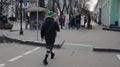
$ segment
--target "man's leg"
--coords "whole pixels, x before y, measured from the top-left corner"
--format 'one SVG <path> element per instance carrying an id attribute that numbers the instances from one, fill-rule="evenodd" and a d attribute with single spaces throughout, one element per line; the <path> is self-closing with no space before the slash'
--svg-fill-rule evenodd
<path id="1" fill-rule="evenodd" d="M 44 65 L 47 65 L 48 64 L 47 59 L 49 55 L 50 51 L 50 49 L 47 49 L 45 57 L 43 61 Z"/>
<path id="2" fill-rule="evenodd" d="M 50 50 L 51 54 L 51 59 L 54 59 L 55 53 L 53 53 L 52 49 Z"/>

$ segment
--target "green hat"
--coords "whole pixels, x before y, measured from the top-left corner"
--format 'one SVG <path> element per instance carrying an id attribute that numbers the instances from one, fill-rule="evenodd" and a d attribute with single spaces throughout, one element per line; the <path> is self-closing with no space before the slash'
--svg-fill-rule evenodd
<path id="1" fill-rule="evenodd" d="M 53 11 L 49 11 L 48 13 L 48 17 L 52 17 L 54 14 L 54 12 Z"/>

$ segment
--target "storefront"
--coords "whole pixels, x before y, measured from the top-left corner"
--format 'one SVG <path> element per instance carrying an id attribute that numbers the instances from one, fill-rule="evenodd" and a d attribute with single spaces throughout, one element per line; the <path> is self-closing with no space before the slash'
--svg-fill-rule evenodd
<path id="1" fill-rule="evenodd" d="M 30 23 L 29 21 L 30 29 L 31 30 L 36 30 L 38 26 L 38 29 L 40 29 L 42 24 L 45 17 L 45 15 L 46 11 L 48 10 L 42 7 L 33 7 L 26 10 L 26 11 L 30 13 L 29 17 Z M 36 15 L 38 14 L 38 16 Z M 38 19 L 38 23 L 37 21 Z M 38 10 L 38 13 L 37 12 Z"/>

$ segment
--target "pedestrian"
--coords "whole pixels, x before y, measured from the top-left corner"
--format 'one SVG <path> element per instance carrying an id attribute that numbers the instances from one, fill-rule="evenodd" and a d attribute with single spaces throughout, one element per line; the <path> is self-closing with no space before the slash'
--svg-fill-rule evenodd
<path id="1" fill-rule="evenodd" d="M 76 26 L 77 30 L 78 29 L 80 28 L 81 20 L 81 16 L 78 12 L 75 18 Z"/>
<path id="2" fill-rule="evenodd" d="M 47 48 L 46 53 L 44 60 L 43 61 L 44 65 L 47 65 L 48 63 L 47 59 L 50 53 L 51 55 L 51 59 L 53 59 L 55 55 L 56 54 L 52 52 L 54 51 L 52 51 L 54 46 L 55 38 L 56 38 L 57 30 L 59 33 L 60 30 L 59 25 L 55 22 L 53 18 L 54 12 L 53 11 L 49 11 L 48 14 L 48 16 L 45 20 L 42 26 L 41 31 L 41 38 L 44 39 L 45 39 L 46 45 L 46 50 Z"/>
<path id="3" fill-rule="evenodd" d="M 84 22 L 85 18 L 85 15 L 81 14 L 81 27 L 82 29 L 85 28 L 84 23 L 85 25 L 85 20 Z"/>
<path id="4" fill-rule="evenodd" d="M 59 24 L 59 17 L 57 13 L 56 14 L 55 12 L 53 17 L 55 22 Z"/>
<path id="5" fill-rule="evenodd" d="M 28 29 L 28 26 L 30 22 L 30 18 L 31 17 L 27 16 L 25 24 L 25 29 Z"/>
<path id="6" fill-rule="evenodd" d="M 70 15 L 66 14 L 65 19 L 65 29 L 69 29 L 69 16 Z"/>
<path id="7" fill-rule="evenodd" d="M 75 25 L 75 17 L 71 15 L 70 20 L 70 28 L 74 29 Z"/>
<path id="8" fill-rule="evenodd" d="M 85 15 L 84 22 L 84 27 L 87 27 L 85 26 L 87 22 L 87 17 Z"/>
<path id="9" fill-rule="evenodd" d="M 61 29 L 63 29 L 64 24 L 64 20 L 63 16 L 61 16 L 59 17 L 60 25 Z"/>

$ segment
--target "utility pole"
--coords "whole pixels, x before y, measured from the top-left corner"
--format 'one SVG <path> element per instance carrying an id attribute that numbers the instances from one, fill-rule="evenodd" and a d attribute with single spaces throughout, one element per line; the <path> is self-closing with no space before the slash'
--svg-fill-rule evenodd
<path id="1" fill-rule="evenodd" d="M 37 41 L 38 39 L 38 32 L 39 20 L 39 13 L 38 8 L 37 10 L 37 21 L 36 19 L 37 23 L 36 25 L 37 29 Z M 37 8 L 39 7 L 39 0 L 37 0 Z"/>
<path id="2" fill-rule="evenodd" d="M 23 1 L 21 0 L 20 1 L 20 33 L 19 31 L 20 35 L 23 35 L 22 23 L 22 5 Z"/>

